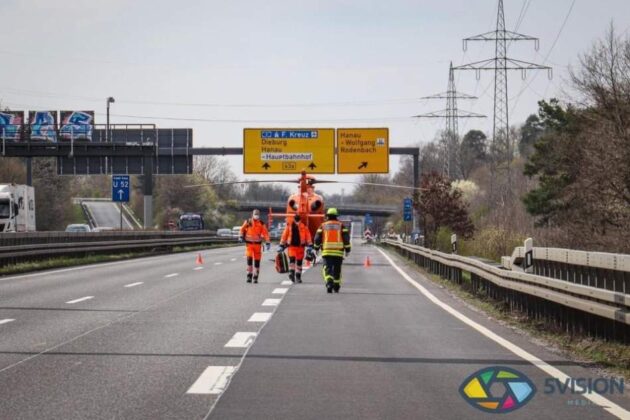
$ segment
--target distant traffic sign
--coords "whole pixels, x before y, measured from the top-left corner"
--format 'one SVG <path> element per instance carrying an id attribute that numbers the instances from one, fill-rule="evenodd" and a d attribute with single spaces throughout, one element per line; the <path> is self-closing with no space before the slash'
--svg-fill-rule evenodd
<path id="1" fill-rule="evenodd" d="M 405 198 L 403 202 L 403 219 L 406 223 L 413 220 L 413 200 L 410 198 Z"/>
<path id="2" fill-rule="evenodd" d="M 335 174 L 335 129 L 244 129 L 244 144 L 243 148 L 244 174 L 274 174 L 299 173 L 304 170 L 310 173 L 329 174 Z"/>
<path id="3" fill-rule="evenodd" d="M 389 128 L 364 128 L 362 129 L 337 129 L 337 172 L 340 174 L 362 174 L 389 173 Z"/>
<path id="4" fill-rule="evenodd" d="M 127 175 L 112 175 L 112 202 L 129 202 L 129 193 L 130 177 Z"/>
<path id="5" fill-rule="evenodd" d="M 373 224 L 373 219 L 371 215 L 372 214 L 366 213 L 364 219 L 365 225 L 369 226 Z"/>

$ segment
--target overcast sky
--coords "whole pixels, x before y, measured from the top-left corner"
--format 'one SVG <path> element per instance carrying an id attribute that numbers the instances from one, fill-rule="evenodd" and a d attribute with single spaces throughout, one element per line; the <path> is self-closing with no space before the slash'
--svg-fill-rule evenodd
<path id="1" fill-rule="evenodd" d="M 494 44 L 472 43 L 464 54 L 461 39 L 494 29 L 498 0 L 339 0 L 195 1 L 133 0 L 0 0 L 0 39 L 0 102 L 14 109 L 32 110 L 59 109 L 96 110 L 96 123 L 105 123 L 105 98 L 113 95 L 112 123 L 154 123 L 162 127 L 193 127 L 195 146 L 241 146 L 244 127 L 389 127 L 391 146 L 405 146 L 431 141 L 444 124 L 443 120 L 418 120 L 408 117 L 445 108 L 445 102 L 416 99 L 446 90 L 449 61 L 457 65 L 493 57 Z M 508 56 L 554 66 L 554 79 L 549 81 L 545 72 L 529 74 L 524 83 L 519 72 L 509 74 L 511 124 L 518 124 L 536 110 L 537 100 L 560 95 L 567 87 L 567 67 L 614 23 L 620 33 L 630 33 L 630 0 L 505 0 L 507 28 L 514 30 L 521 16 L 517 31 L 540 38 L 540 50 L 536 53 L 533 43 L 512 43 Z M 492 73 L 487 72 L 477 82 L 474 71 L 457 73 L 458 90 L 481 97 L 476 101 L 460 101 L 459 108 L 489 115 L 487 120 L 460 120 L 461 134 L 472 128 L 492 131 Z M 234 171 L 242 177 L 242 158 L 230 158 Z M 392 158 L 392 168 L 396 170 L 398 158 Z"/>

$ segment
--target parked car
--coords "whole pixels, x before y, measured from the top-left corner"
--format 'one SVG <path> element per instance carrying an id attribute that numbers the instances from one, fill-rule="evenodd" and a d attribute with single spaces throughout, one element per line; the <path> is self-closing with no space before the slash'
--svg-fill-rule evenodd
<path id="1" fill-rule="evenodd" d="M 111 227 L 96 227 L 92 229 L 92 232 L 99 232 L 114 231 L 115 229 Z"/>
<path id="2" fill-rule="evenodd" d="M 234 226 L 232 229 L 232 237 L 237 238 L 240 236 L 240 232 L 241 226 Z"/>
<path id="3" fill-rule="evenodd" d="M 71 224 L 66 227 L 65 232 L 91 232 L 91 229 L 89 225 L 85 224 Z"/>
<path id="4" fill-rule="evenodd" d="M 217 230 L 217 236 L 220 237 L 232 237 L 232 230 L 228 228 L 222 228 Z"/>

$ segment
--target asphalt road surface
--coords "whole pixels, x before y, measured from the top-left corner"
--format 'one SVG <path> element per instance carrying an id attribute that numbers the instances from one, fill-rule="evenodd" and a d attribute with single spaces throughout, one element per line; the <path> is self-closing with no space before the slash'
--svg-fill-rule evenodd
<path id="1" fill-rule="evenodd" d="M 97 227 L 108 227 L 116 229 L 120 229 L 120 209 L 119 204 L 111 202 L 87 202 L 86 200 L 85 204 L 92 215 Z M 134 229 L 133 225 L 123 213 L 123 229 Z"/>
<path id="2" fill-rule="evenodd" d="M 388 258 L 376 248 L 356 245 L 344 268 L 344 284 L 340 294 L 326 295 L 318 266 L 306 272 L 304 284 L 286 285 L 286 276 L 275 273 L 267 252 L 259 285 L 246 284 L 242 247 L 203 251 L 204 265 L 195 265 L 196 253 L 169 255 L 0 279 L 0 418 L 5 419 L 409 419 L 461 419 L 498 417 L 473 408 L 458 392 L 466 377 L 487 366 L 509 367 L 528 377 L 537 390 L 531 401 L 504 417 L 519 419 L 588 419 L 629 418 L 630 399 L 625 394 L 599 397 L 545 392 L 545 378 L 566 376 L 596 378 L 602 375 L 556 355 L 524 336 L 463 305 L 391 253 Z M 362 266 L 367 255 L 373 266 Z"/>

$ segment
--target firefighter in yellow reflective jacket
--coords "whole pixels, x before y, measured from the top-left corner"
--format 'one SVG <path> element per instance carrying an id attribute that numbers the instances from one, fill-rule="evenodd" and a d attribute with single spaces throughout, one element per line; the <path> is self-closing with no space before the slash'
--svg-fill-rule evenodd
<path id="1" fill-rule="evenodd" d="M 319 228 L 316 233 L 314 240 L 314 248 L 317 250 L 321 249 L 324 262 L 323 273 L 326 288 L 328 293 L 338 293 L 341 285 L 341 272 L 344 255 L 347 256 L 351 250 L 350 237 L 348 229 L 338 220 L 338 212 L 336 208 L 329 208 L 326 214 L 326 220 Z"/>

